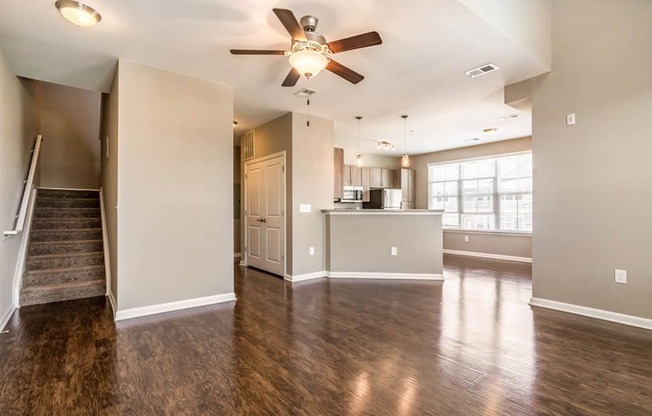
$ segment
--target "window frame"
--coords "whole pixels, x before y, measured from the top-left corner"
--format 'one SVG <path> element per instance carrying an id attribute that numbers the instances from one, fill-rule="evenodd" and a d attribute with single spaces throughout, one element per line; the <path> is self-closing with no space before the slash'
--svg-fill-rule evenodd
<path id="1" fill-rule="evenodd" d="M 499 182 L 498 174 L 499 166 L 498 159 L 524 155 L 533 155 L 532 150 L 521 151 L 450 160 L 430 163 L 427 164 L 428 204 L 429 210 L 432 202 L 431 189 L 431 183 L 443 183 L 451 181 L 431 181 L 430 176 L 430 168 L 437 166 L 459 164 L 459 172 L 457 182 L 458 191 L 457 196 L 457 211 L 459 227 L 444 226 L 442 231 L 449 232 L 492 234 L 531 236 L 533 231 L 509 230 L 500 230 L 500 197 L 507 194 L 514 195 L 521 195 L 528 194 L 534 196 L 534 189 L 530 193 L 522 192 L 515 192 L 499 193 Z M 493 187 L 493 212 L 487 215 L 494 215 L 494 223 L 497 229 L 486 229 L 462 228 L 463 202 L 463 183 L 461 163 L 477 161 L 492 159 L 497 160 L 494 166 Z M 485 177 L 467 180 L 472 180 L 487 179 Z M 476 213 L 472 215 L 481 215 L 484 213 Z M 466 213 L 470 215 L 473 213 Z"/>

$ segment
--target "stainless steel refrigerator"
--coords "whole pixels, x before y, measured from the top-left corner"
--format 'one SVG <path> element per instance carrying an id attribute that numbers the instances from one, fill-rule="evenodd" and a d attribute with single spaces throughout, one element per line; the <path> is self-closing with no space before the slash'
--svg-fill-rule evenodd
<path id="1" fill-rule="evenodd" d="M 389 209 L 387 210 L 395 209 L 397 210 L 402 208 L 402 191 L 399 189 L 370 189 L 370 201 L 363 204 L 363 209 Z"/>

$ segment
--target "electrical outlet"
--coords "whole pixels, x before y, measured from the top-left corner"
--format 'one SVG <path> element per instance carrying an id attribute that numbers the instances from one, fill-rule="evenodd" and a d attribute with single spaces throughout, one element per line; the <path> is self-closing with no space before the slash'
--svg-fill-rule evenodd
<path id="1" fill-rule="evenodd" d="M 315 250 L 314 247 L 309 247 L 309 255 L 312 256 L 315 254 Z"/>
<path id="2" fill-rule="evenodd" d="M 614 274 L 615 278 L 615 282 L 621 284 L 626 284 L 627 282 L 627 274 L 626 270 L 619 269 L 615 269 L 615 273 Z"/>
<path id="3" fill-rule="evenodd" d="M 464 241 L 467 242 L 469 242 L 469 236 L 467 235 L 464 236 Z"/>
<path id="4" fill-rule="evenodd" d="M 392 256 L 396 256 L 397 254 L 397 247 L 391 247 L 391 254 Z"/>

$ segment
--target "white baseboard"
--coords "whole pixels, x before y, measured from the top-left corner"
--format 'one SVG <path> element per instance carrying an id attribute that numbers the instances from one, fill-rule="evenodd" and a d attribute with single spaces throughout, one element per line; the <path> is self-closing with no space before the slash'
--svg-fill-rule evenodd
<path id="1" fill-rule="evenodd" d="M 316 272 L 298 275 L 288 275 L 286 274 L 284 278 L 286 280 L 294 283 L 304 281 L 327 277 L 328 273 L 324 271 L 318 271 L 320 272 Z"/>
<path id="2" fill-rule="evenodd" d="M 239 262 L 239 266 L 245 267 L 246 265 L 244 260 L 242 260 Z"/>
<path id="3" fill-rule="evenodd" d="M 116 315 L 117 311 L 116 302 L 115 298 L 110 288 L 107 288 L 107 296 L 109 300 L 110 304 L 110 305 L 112 309 L 114 320 L 116 319 Z"/>
<path id="4" fill-rule="evenodd" d="M 172 302 L 122 310 L 118 310 L 116 313 L 115 320 L 118 321 L 140 317 L 168 312 L 185 309 L 237 300 L 234 292 L 222 294 L 198 298 Z"/>
<path id="5" fill-rule="evenodd" d="M 444 249 L 443 252 L 445 254 L 449 254 L 465 256 L 474 257 L 493 259 L 520 262 L 528 263 L 532 263 L 532 258 L 504 255 L 487 253 L 473 252 L 457 250 Z"/>
<path id="6" fill-rule="evenodd" d="M 609 311 L 560 302 L 540 298 L 532 297 L 529 303 L 532 306 L 540 307 L 589 317 L 645 329 L 652 330 L 652 319 L 643 318 Z"/>
<path id="7" fill-rule="evenodd" d="M 382 279 L 405 280 L 444 280 L 443 274 L 432 274 L 410 273 L 393 273 L 371 272 L 328 272 L 328 277 L 333 278 L 360 279 Z"/>
<path id="8" fill-rule="evenodd" d="M 234 258 L 241 258 L 241 253 L 234 253 Z"/>
<path id="9" fill-rule="evenodd" d="M 0 319 L 0 331 L 3 331 L 13 314 L 16 309 L 16 308 L 15 304 L 11 303 Z"/>

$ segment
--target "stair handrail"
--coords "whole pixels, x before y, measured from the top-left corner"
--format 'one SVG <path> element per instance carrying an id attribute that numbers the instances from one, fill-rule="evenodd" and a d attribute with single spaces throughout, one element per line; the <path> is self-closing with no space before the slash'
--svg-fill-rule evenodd
<path id="1" fill-rule="evenodd" d="M 14 230 L 4 231 L 4 238 L 7 239 L 22 232 L 25 224 L 27 211 L 32 193 L 31 191 L 33 187 L 34 178 L 39 158 L 42 139 L 42 135 L 37 135 L 35 139 L 35 143 L 32 151 L 30 164 L 26 180 L 24 182 L 24 189 L 18 213 L 16 216 Z"/>

